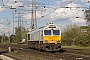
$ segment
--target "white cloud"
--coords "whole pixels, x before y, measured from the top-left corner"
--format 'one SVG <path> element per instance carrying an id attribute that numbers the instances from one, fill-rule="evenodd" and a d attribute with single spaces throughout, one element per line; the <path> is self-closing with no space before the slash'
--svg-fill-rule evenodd
<path id="1" fill-rule="evenodd" d="M 69 21 L 71 20 L 72 23 L 85 23 L 86 21 L 82 18 L 71 18 Z"/>
<path id="2" fill-rule="evenodd" d="M 5 32 L 5 28 L 6 28 L 4 25 L 4 20 L 2 19 L 0 19 L 0 35 L 4 33 Z"/>
<path id="3" fill-rule="evenodd" d="M 19 6 L 23 6 L 22 2 L 21 1 L 23 0 L 3 0 L 3 2 L 4 6 L 8 6 L 6 7 L 11 8 L 11 6 L 14 8 Z M 15 1 L 19 1 L 17 2 L 15 4 Z"/>
<path id="4" fill-rule="evenodd" d="M 4 27 L 3 24 L 0 24 L 0 28 L 3 28 Z"/>
<path id="5" fill-rule="evenodd" d="M 86 4 L 90 6 L 90 0 L 81 0 L 81 1 L 86 3 Z"/>
<path id="6" fill-rule="evenodd" d="M 5 10 L 5 9 L 0 6 L 0 12 L 6 11 Z"/>
<path id="7" fill-rule="evenodd" d="M 69 21 L 75 23 L 79 23 L 77 24 L 81 23 L 85 23 L 82 10 L 85 10 L 82 8 L 73 8 L 76 7 L 83 7 L 79 4 L 76 4 L 72 2 L 73 3 L 67 4 L 64 3 L 62 7 L 74 7 L 72 8 L 59 8 L 61 7 L 60 3 L 68 1 L 69 0 L 61 0 L 63 1 L 58 1 L 56 5 L 58 6 L 49 6 L 54 8 L 47 8 L 47 7 L 43 9 L 46 11 L 37 11 L 36 14 L 37 19 L 41 18 L 41 20 L 54 21 L 62 19 L 65 19 L 66 22 Z M 4 0 L 4 3 L 7 3 L 5 4 L 11 6 L 16 7 L 24 4 L 23 3 L 23 2 L 20 1 L 26 1 L 26 0 L 17 0 L 19 2 L 15 3 L 16 0 L 8 0 Z M 31 19 L 31 14 L 29 11 L 25 16 L 24 14 L 25 19 Z M 90 0 L 82 0 L 80 1 L 85 2 L 90 1 Z M 71 0 L 74 1 L 79 1 L 77 0 Z M 32 9 L 30 7 L 27 9 Z M 77 19 L 76 17 L 81 17 Z M 32 0 L 28 0 L 27 1 L 31 1 Z M 66 19 L 67 17 L 68 19 L 67 21 Z M 59 25 L 58 23 L 57 25 Z M 60 25 L 62 25 L 61 23 Z M 0 10 L 1 10 L 1 9 L 0 8 Z M 42 19 L 42 17 L 43 17 L 43 18 Z"/>
<path id="8" fill-rule="evenodd" d="M 6 33 L 8 33 L 8 32 L 10 28 L 10 32 L 12 35 L 13 28 L 13 24 L 14 23 L 10 22 L 10 27 L 9 29 L 8 21 L 4 20 L 5 19 L 0 19 L 0 35 L 5 33 L 6 35 L 9 35 L 7 34 Z"/>
<path id="9" fill-rule="evenodd" d="M 29 13 L 23 16 L 25 20 L 26 19 L 31 19 L 31 14 Z"/>
<path id="10" fill-rule="evenodd" d="M 5 24 L 5 20 L 4 19 L 0 19 L 0 24 Z"/>
<path id="11" fill-rule="evenodd" d="M 90 1 L 90 0 L 81 0 L 82 2 L 86 2 Z"/>
<path id="12" fill-rule="evenodd" d="M 75 22 L 75 23 L 85 23 L 85 21 L 84 21 L 84 15 L 82 10 L 83 10 L 83 8 L 75 8 L 75 7 L 83 7 L 80 4 L 75 4 L 76 3 L 68 4 L 68 5 L 66 5 L 66 7 L 72 7 L 72 8 L 61 8 L 58 5 L 57 7 L 53 6 L 53 8 L 57 8 L 58 9 L 46 8 L 46 11 L 43 12 L 41 11 L 41 12 L 40 11 L 39 12 L 37 11 L 37 18 L 41 18 L 42 20 L 50 20 L 50 21 L 55 21 L 59 19 L 65 19 L 68 18 L 67 22 L 69 20 L 70 22 Z M 31 15 L 29 14 L 26 15 L 26 18 L 31 18 Z M 78 19 L 76 17 L 79 17 Z M 44 17 L 42 18 L 42 16 Z M 65 7 L 65 6 L 64 6 Z"/>
<path id="13" fill-rule="evenodd" d="M 78 12 L 78 8 L 59 8 L 55 10 L 53 12 L 46 17 L 49 18 L 49 20 L 55 20 L 60 19 L 64 18 L 62 19 L 68 18 L 68 19 L 72 18 L 81 17 L 82 19 L 83 15 L 82 8 L 81 9 L 80 8 Z M 79 7 L 81 5 L 72 3 L 72 5 L 70 4 L 67 5 L 67 7 Z M 80 12 L 80 10 L 81 10 L 81 11 Z M 78 21 L 77 20 L 77 22 L 78 22 Z M 80 22 L 79 21 L 79 23 L 80 23 Z"/>

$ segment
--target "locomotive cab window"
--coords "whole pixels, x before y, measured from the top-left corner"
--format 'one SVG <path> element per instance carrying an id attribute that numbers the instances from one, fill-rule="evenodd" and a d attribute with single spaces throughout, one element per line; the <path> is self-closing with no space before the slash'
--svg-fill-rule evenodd
<path id="1" fill-rule="evenodd" d="M 28 34 L 28 40 L 30 40 L 30 34 Z"/>
<path id="2" fill-rule="evenodd" d="M 60 35 L 60 30 L 53 30 L 53 35 Z"/>
<path id="3" fill-rule="evenodd" d="M 44 35 L 51 35 L 51 30 L 44 30 Z"/>

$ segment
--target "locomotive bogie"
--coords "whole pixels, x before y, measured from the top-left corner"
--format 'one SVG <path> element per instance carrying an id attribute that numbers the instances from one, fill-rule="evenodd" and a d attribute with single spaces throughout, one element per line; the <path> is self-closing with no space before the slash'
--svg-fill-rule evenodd
<path id="1" fill-rule="evenodd" d="M 37 42 L 30 42 L 29 40 L 28 44 L 29 46 L 27 47 L 32 48 L 40 50 L 49 51 L 59 51 L 61 48 L 61 44 L 59 42 L 58 44 L 50 43 L 51 44 L 45 43 L 43 44 L 41 40 L 40 44 L 37 40 Z"/>

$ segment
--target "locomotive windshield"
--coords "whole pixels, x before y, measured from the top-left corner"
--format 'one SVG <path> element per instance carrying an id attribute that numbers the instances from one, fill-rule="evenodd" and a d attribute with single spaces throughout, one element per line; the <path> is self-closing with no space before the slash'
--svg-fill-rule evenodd
<path id="1" fill-rule="evenodd" d="M 58 30 L 53 30 L 53 35 L 60 35 L 60 31 Z"/>
<path id="2" fill-rule="evenodd" d="M 51 35 L 51 30 L 44 30 L 44 35 Z"/>

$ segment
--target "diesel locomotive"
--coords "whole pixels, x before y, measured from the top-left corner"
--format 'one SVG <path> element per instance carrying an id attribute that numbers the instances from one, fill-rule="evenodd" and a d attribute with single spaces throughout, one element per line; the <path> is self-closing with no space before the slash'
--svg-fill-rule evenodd
<path id="1" fill-rule="evenodd" d="M 53 23 L 49 23 L 47 26 L 40 28 L 36 30 L 31 31 L 27 33 L 28 47 L 30 48 L 39 49 L 37 50 L 51 51 L 59 51 L 61 48 L 61 29 Z"/>

